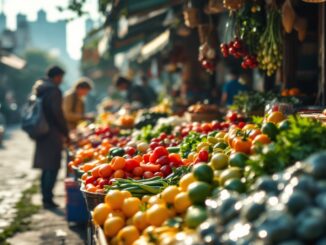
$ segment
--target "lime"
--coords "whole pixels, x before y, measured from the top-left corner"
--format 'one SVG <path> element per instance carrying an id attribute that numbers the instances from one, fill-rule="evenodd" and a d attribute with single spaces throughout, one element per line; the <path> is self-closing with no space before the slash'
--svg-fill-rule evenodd
<path id="1" fill-rule="evenodd" d="M 193 204 L 203 204 L 208 196 L 210 196 L 211 192 L 211 186 L 205 182 L 197 181 L 198 182 L 194 182 L 189 185 L 187 191 L 188 191 L 188 195 L 190 199 Z"/>
<path id="2" fill-rule="evenodd" d="M 231 167 L 229 168 L 224 170 L 220 175 L 220 183 L 223 185 L 227 180 L 235 178 L 241 178 L 242 176 L 242 169 L 241 169 L 237 167 Z"/>
<path id="3" fill-rule="evenodd" d="M 231 179 L 229 179 L 225 182 L 224 187 L 225 189 L 238 192 L 241 193 L 245 192 L 246 188 L 245 184 L 239 179 L 235 178 Z"/>
<path id="4" fill-rule="evenodd" d="M 287 120 L 282 120 L 284 121 L 280 122 L 278 126 L 279 126 L 279 130 L 281 131 L 288 130 L 290 127 L 290 122 Z"/>
<path id="5" fill-rule="evenodd" d="M 185 219 L 186 224 L 188 228 L 192 228 L 192 229 L 196 228 L 207 219 L 207 212 L 205 207 L 199 206 L 190 206 L 192 207 L 188 208 Z"/>
<path id="6" fill-rule="evenodd" d="M 269 136 L 270 139 L 275 140 L 276 136 L 278 133 L 278 129 L 274 123 L 268 122 L 263 125 L 261 130 L 263 131 L 261 132 Z"/>
<path id="7" fill-rule="evenodd" d="M 215 169 L 213 170 L 218 170 L 226 168 L 228 164 L 228 156 L 226 154 L 222 153 L 217 153 L 213 155 L 211 159 L 211 166 Z"/>
<path id="8" fill-rule="evenodd" d="M 212 136 L 208 136 L 207 139 L 208 142 L 213 145 L 217 143 L 218 141 L 218 139 Z"/>
<path id="9" fill-rule="evenodd" d="M 228 144 L 224 142 L 219 142 L 215 144 L 213 148 L 216 149 L 217 148 L 222 149 L 226 149 L 228 145 Z"/>
<path id="10" fill-rule="evenodd" d="M 230 155 L 229 161 L 229 165 L 233 167 L 235 167 L 244 168 L 246 165 L 246 161 L 248 160 L 248 156 L 246 154 L 239 152 L 235 153 L 234 153 Z"/>
<path id="11" fill-rule="evenodd" d="M 208 183 L 212 182 L 214 176 L 212 168 L 206 164 L 198 164 L 196 165 L 195 165 L 192 171 L 195 178 L 199 181 L 203 181 Z"/>

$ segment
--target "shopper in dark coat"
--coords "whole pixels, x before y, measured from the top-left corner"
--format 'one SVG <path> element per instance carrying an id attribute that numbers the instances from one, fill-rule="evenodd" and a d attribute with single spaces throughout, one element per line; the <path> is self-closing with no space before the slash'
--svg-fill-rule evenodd
<path id="1" fill-rule="evenodd" d="M 42 138 L 36 140 L 36 147 L 33 167 L 38 168 L 42 170 L 41 181 L 41 189 L 43 197 L 43 204 L 45 208 L 54 208 L 58 206 L 53 200 L 53 190 L 57 177 L 60 166 L 61 158 L 61 154 L 63 147 L 64 141 L 68 139 L 68 130 L 62 109 L 62 94 L 58 86 L 62 83 L 64 72 L 61 68 L 56 66 L 49 69 L 47 73 L 47 78 L 37 81 L 33 88 L 33 93 L 37 96 L 42 98 L 44 113 L 46 119 L 49 125 L 50 129 L 48 134 Z"/>

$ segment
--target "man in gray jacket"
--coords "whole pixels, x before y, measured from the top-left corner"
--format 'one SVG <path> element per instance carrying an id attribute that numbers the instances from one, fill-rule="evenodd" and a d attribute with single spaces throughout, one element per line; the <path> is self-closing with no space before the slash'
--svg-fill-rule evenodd
<path id="1" fill-rule="evenodd" d="M 41 188 L 43 199 L 42 199 L 44 208 L 48 208 L 49 209 L 59 207 L 53 200 L 53 190 L 57 177 L 61 161 L 61 154 L 65 140 L 69 139 L 67 126 L 62 109 L 62 93 L 58 87 L 62 83 L 64 72 L 64 70 L 59 67 L 55 66 L 47 70 L 47 78 L 37 81 L 33 88 L 33 93 L 37 96 L 42 98 L 44 114 L 50 128 L 48 134 L 41 138 L 36 140 L 36 147 L 33 167 L 42 170 L 41 179 Z"/>

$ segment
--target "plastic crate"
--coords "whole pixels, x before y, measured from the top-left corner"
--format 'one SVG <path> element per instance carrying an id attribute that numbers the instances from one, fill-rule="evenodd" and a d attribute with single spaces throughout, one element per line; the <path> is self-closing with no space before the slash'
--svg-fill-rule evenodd
<path id="1" fill-rule="evenodd" d="M 89 218 L 89 213 L 87 209 L 86 203 L 79 186 L 77 182 L 72 178 L 67 178 L 65 179 L 66 201 L 66 218 L 68 222 L 84 223 L 88 222 Z"/>

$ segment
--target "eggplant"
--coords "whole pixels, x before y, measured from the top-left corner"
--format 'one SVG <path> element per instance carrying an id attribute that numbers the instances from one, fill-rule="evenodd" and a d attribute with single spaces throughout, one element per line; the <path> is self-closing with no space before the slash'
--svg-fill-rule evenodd
<path id="1" fill-rule="evenodd" d="M 268 193 L 272 193 L 276 194 L 280 191 L 278 189 L 278 185 L 277 181 L 273 180 L 270 176 L 262 176 L 264 177 L 260 177 L 256 182 L 253 187 L 253 190 L 258 191 L 264 191 Z"/>
<path id="2" fill-rule="evenodd" d="M 289 212 L 295 215 L 307 207 L 311 204 L 311 198 L 304 192 L 299 190 L 295 190 L 289 196 L 286 192 L 283 201 L 286 203 L 285 204 L 288 209 Z"/>
<path id="3" fill-rule="evenodd" d="M 299 238 L 310 241 L 313 240 L 320 238 L 321 236 L 325 234 L 326 230 L 326 217 L 325 213 L 322 209 L 314 207 L 310 207 L 310 208 L 304 210 L 297 216 L 296 223 L 296 232 Z"/>
<path id="4" fill-rule="evenodd" d="M 326 153 L 325 151 L 323 152 L 314 154 L 306 159 L 304 162 L 304 168 L 305 172 L 313 176 L 314 178 L 319 179 L 326 179 Z"/>
<path id="5" fill-rule="evenodd" d="M 262 239 L 267 243 L 273 244 L 291 239 L 293 237 L 295 229 L 295 221 L 291 215 L 282 211 L 270 211 L 264 215 L 266 216 L 261 217 L 261 220 L 257 222 L 257 231 L 258 237 Z"/>

